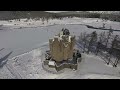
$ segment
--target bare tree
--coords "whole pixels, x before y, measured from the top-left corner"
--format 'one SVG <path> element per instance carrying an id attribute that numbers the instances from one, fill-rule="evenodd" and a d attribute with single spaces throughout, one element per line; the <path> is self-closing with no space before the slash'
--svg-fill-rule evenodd
<path id="1" fill-rule="evenodd" d="M 119 64 L 120 59 L 120 55 L 118 53 L 115 61 L 114 66 L 115 67 L 117 67 L 118 62 Z M 119 52 L 120 54 L 120 51 Z"/>
<path id="2" fill-rule="evenodd" d="M 87 52 L 85 53 L 89 54 L 90 51 L 97 55 L 98 55 L 99 51 L 100 53 L 103 57 L 104 57 L 107 64 L 109 65 L 110 62 L 114 67 L 117 67 L 118 62 L 119 64 L 120 58 L 120 40 L 119 35 L 115 35 L 115 37 L 112 33 L 111 30 L 110 30 L 107 35 L 107 37 L 105 32 L 101 32 L 98 36 L 96 32 L 97 31 L 92 32 L 91 34 L 87 34 L 86 32 L 81 33 L 79 37 L 79 43 L 82 44 L 82 47 L 85 52 L 87 48 Z M 111 61 L 113 60 L 111 58 L 115 59 L 115 61 Z M 95 51 L 96 52 L 93 52 L 93 48 Z"/>
<path id="3" fill-rule="evenodd" d="M 82 31 L 79 37 L 79 44 L 80 44 L 84 47 L 82 48 L 84 52 L 87 50 L 85 50 L 87 43 L 87 36 L 86 32 L 82 33 Z"/>
<path id="4" fill-rule="evenodd" d="M 116 48 L 116 46 L 118 42 L 117 40 L 118 36 L 119 35 L 116 35 L 113 40 L 111 46 L 111 47 L 109 51 L 109 57 L 107 65 L 108 64 L 110 63 L 110 59 L 111 59 L 113 53 L 117 53 L 116 52 L 114 48 Z"/>
<path id="5" fill-rule="evenodd" d="M 87 53 L 89 54 L 90 49 L 93 44 L 97 41 L 97 35 L 96 31 L 95 31 L 91 33 L 89 42 L 88 46 L 88 50 Z"/>
<path id="6" fill-rule="evenodd" d="M 43 24 L 44 24 L 45 18 L 43 16 L 42 19 Z"/>
<path id="7" fill-rule="evenodd" d="M 106 40 L 106 49 L 108 45 L 108 42 L 113 32 L 110 30 L 109 30 Z"/>
<path id="8" fill-rule="evenodd" d="M 96 54 L 97 56 L 100 51 L 100 49 L 104 48 L 101 46 L 103 46 L 102 43 L 105 42 L 105 38 L 104 35 L 105 37 L 105 32 L 101 32 L 98 36 L 98 42 L 97 43 L 95 55 Z"/>

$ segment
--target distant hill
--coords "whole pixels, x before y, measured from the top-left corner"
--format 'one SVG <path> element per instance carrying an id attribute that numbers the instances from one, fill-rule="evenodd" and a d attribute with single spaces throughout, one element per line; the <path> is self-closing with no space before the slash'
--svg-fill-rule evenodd
<path id="1" fill-rule="evenodd" d="M 100 16 L 100 14 L 96 13 L 92 13 L 85 11 L 78 11 L 80 12 L 76 11 L 67 11 L 69 12 L 64 12 L 56 13 L 57 16 L 62 17 L 82 17 L 89 18 L 87 17 L 91 18 L 95 17 L 93 18 L 99 18 Z"/>
<path id="2" fill-rule="evenodd" d="M 77 17 L 90 18 L 99 18 L 113 21 L 117 21 L 120 22 L 120 11 L 65 11 L 67 12 L 62 12 L 56 13 L 56 17 L 59 17 L 57 18 L 62 17 Z"/>
<path id="3" fill-rule="evenodd" d="M 68 13 L 72 14 L 78 12 L 76 13 L 85 12 L 95 13 L 106 14 L 119 14 L 120 12 L 120 11 L 47 11 L 45 12 L 56 13 L 66 13 L 70 14 Z"/>
<path id="4" fill-rule="evenodd" d="M 0 11 L 0 20 L 8 20 L 15 19 L 26 18 L 30 19 L 28 18 L 44 18 L 42 17 L 47 18 L 60 18 L 58 19 L 65 17 L 76 17 L 91 18 L 99 18 L 115 21 L 120 21 L 120 11 L 70 11 L 55 13 L 43 11 Z"/>
<path id="5" fill-rule="evenodd" d="M 0 11 L 0 20 L 9 20 L 13 19 L 26 18 L 31 18 L 44 17 L 51 17 L 55 14 L 47 13 L 49 12 L 39 11 Z"/>
<path id="6" fill-rule="evenodd" d="M 94 13 L 107 14 L 120 14 L 120 11 L 87 11 L 93 13 Z"/>

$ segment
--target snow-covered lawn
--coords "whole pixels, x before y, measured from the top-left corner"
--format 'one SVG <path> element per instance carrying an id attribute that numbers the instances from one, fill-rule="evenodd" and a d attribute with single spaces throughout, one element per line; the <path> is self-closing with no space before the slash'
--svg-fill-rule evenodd
<path id="1" fill-rule="evenodd" d="M 119 68 L 115 68 L 107 66 L 102 59 L 93 55 L 82 54 L 82 61 L 83 62 L 79 63 L 78 70 L 74 71 L 70 69 L 65 69 L 61 72 L 63 73 L 56 74 L 50 73 L 43 69 L 42 65 L 42 61 L 44 58 L 44 52 L 48 47 L 48 45 L 47 45 L 40 48 L 36 49 L 21 55 L 14 57 L 13 58 L 8 60 L 7 64 L 4 66 L 4 70 L 2 69 L 0 69 L 1 70 L 0 73 L 1 77 L 0 78 L 8 78 L 31 79 L 120 79 L 120 73 L 119 75 L 120 70 Z"/>

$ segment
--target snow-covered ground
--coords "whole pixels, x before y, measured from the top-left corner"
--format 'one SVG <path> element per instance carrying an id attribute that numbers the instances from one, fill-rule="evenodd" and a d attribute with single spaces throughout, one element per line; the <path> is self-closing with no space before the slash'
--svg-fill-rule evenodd
<path id="1" fill-rule="evenodd" d="M 2 25 L 6 27 L 10 27 L 11 29 L 16 28 L 20 28 L 24 27 L 22 28 L 29 27 L 33 27 L 46 26 L 58 24 L 84 24 L 102 26 L 103 22 L 107 24 L 107 25 L 105 26 L 109 28 L 110 24 L 114 29 L 115 27 L 118 29 L 119 28 L 120 30 L 120 27 L 116 27 L 116 26 L 119 26 L 120 24 L 120 23 L 111 21 L 107 20 L 109 21 L 104 21 L 100 19 L 92 18 L 79 18 L 76 17 L 72 18 L 64 18 L 60 20 L 61 19 L 50 19 L 47 21 L 48 20 L 42 21 L 42 19 L 38 20 L 28 19 L 30 20 L 24 19 L 20 19 L 20 21 L 13 20 L 7 21 L 0 21 L 0 25 Z M 97 21 L 99 22 L 96 22 Z"/>
<path id="2" fill-rule="evenodd" d="M 98 57 L 91 55 L 82 54 L 82 61 L 83 62 L 79 63 L 78 70 L 74 71 L 70 69 L 64 69 L 61 73 L 57 74 L 50 73 L 43 69 L 42 64 L 42 62 L 44 58 L 44 51 L 48 48 L 48 44 L 47 44 L 41 48 L 36 49 L 24 54 L 14 57 L 13 58 L 8 60 L 7 64 L 5 65 L 3 69 L 0 69 L 0 78 L 8 78 L 25 79 L 120 79 L 120 69 L 118 68 L 116 68 L 110 67 L 105 64 L 103 60 Z"/>
<path id="3" fill-rule="evenodd" d="M 13 20 L 12 22 L 4 21 L 0 21 L 0 25 L 4 25 L 0 28 L 3 28 L 3 30 L 0 30 L 0 49 L 4 48 L 4 49 L 0 51 L 0 61 L 2 60 L 1 58 L 3 57 L 7 59 L 9 59 L 3 67 L 0 67 L 0 78 L 103 78 L 120 78 L 115 76 L 119 76 L 119 68 L 114 68 L 106 65 L 102 60 L 97 57 L 87 55 L 83 55 L 85 59 L 80 63 L 79 68 L 80 69 L 76 71 L 68 70 L 70 69 L 65 70 L 65 72 L 58 75 L 59 74 L 53 74 L 49 73 L 44 70 L 43 69 L 41 65 L 41 54 L 44 50 L 40 48 L 44 48 L 48 49 L 48 42 L 49 38 L 53 38 L 54 35 L 59 33 L 62 28 L 68 28 L 72 34 L 76 35 L 76 39 L 81 32 L 85 31 L 89 33 L 96 30 L 87 28 L 84 24 L 86 24 L 96 26 L 102 26 L 103 22 L 108 24 L 106 25 L 109 29 L 110 24 L 113 28 L 120 29 L 120 23 L 116 22 L 108 21 L 107 22 L 100 20 L 102 19 L 80 18 L 65 18 L 61 20 L 53 19 L 55 20 L 44 21 L 44 25 L 43 22 L 40 20 L 36 21 L 32 20 L 25 22 L 26 19 L 21 19 L 23 20 L 17 21 Z M 116 34 L 120 35 L 120 32 L 114 32 L 114 34 Z M 13 51 L 8 57 L 6 57 L 9 52 L 10 52 Z M 17 56 L 19 58 L 14 59 L 10 59 Z M 96 32 L 101 32 L 100 30 Z M 95 21 L 99 20 L 98 21 L 98 22 Z"/>

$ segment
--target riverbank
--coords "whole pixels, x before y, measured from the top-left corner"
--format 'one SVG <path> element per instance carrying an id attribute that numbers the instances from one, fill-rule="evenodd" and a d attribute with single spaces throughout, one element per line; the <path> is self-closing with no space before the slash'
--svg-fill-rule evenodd
<path id="1" fill-rule="evenodd" d="M 111 21 L 107 20 L 109 21 L 104 21 L 100 19 L 92 18 L 79 18 L 76 17 L 72 18 L 68 18 L 58 19 L 54 19 L 44 20 L 44 21 L 41 19 L 37 20 L 33 19 L 26 19 L 14 20 L 4 21 L 0 21 L 1 28 L 4 27 L 9 27 L 11 29 L 27 28 L 38 27 L 43 26 L 47 26 L 59 24 L 84 24 L 82 25 L 87 24 L 87 25 L 91 24 L 89 25 L 93 24 L 102 25 L 102 23 L 106 23 L 109 24 L 113 23 L 115 24 L 119 24 L 120 23 Z"/>

